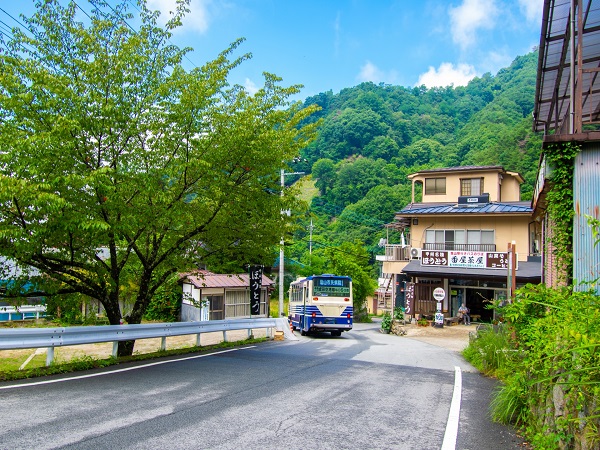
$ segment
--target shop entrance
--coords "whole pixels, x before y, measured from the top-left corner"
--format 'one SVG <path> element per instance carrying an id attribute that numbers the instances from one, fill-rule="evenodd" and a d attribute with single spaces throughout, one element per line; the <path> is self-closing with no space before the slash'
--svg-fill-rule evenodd
<path id="1" fill-rule="evenodd" d="M 477 321 L 491 322 L 493 318 L 493 310 L 486 308 L 494 299 L 494 289 L 472 288 L 466 288 L 466 305 L 470 311 L 471 319 L 473 320 L 477 319 Z"/>

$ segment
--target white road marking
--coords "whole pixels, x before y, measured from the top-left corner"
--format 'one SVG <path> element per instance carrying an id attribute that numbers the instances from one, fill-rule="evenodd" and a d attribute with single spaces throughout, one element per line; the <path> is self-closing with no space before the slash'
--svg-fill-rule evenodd
<path id="1" fill-rule="evenodd" d="M 445 433 L 441 450 L 455 450 L 457 438 L 461 401 L 462 381 L 461 368 L 455 365 L 455 376 L 454 389 L 449 413 Z"/>
<path id="2" fill-rule="evenodd" d="M 159 365 L 188 360 L 201 358 L 214 355 L 226 353 L 234 351 L 257 347 L 255 346 L 249 346 L 247 347 L 235 348 L 211 353 L 198 355 L 187 357 L 164 361 L 159 361 L 142 365 L 118 369 L 105 372 L 75 376 L 73 377 L 56 379 L 34 382 L 23 384 L 19 384 L 4 386 L 0 386 L 0 390 L 19 388 L 49 384 L 102 376 L 144 368 Z"/>
<path id="3" fill-rule="evenodd" d="M 20 367 L 19 370 L 23 370 L 27 365 L 36 355 L 46 353 L 46 348 L 39 348 L 33 353 L 32 353 Z"/>

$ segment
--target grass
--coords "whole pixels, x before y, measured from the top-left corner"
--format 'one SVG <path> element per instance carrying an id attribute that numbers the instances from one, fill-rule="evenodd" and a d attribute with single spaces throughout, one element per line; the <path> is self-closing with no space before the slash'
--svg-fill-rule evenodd
<path id="1" fill-rule="evenodd" d="M 300 189 L 300 193 L 298 197 L 303 201 L 306 201 L 309 205 L 313 198 L 319 196 L 319 190 L 315 187 L 315 182 L 310 174 L 301 178 L 297 183 Z"/>
<path id="2" fill-rule="evenodd" d="M 273 318 L 279 318 L 279 302 L 278 298 L 273 299 L 272 297 L 270 300 L 270 317 Z M 285 313 L 288 309 L 288 301 L 284 299 L 284 311 Z M 287 315 L 283 316 L 287 318 Z"/>

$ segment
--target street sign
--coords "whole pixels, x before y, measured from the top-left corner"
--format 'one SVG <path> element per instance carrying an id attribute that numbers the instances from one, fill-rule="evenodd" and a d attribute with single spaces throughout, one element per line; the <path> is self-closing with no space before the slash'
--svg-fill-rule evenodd
<path id="1" fill-rule="evenodd" d="M 445 297 L 446 296 L 445 291 L 443 288 L 439 287 L 435 289 L 434 288 L 433 295 L 434 299 L 438 301 L 442 301 Z"/>

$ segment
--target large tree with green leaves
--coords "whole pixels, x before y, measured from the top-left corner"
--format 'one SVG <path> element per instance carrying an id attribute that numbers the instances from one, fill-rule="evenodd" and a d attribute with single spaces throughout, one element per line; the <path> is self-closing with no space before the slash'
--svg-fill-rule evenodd
<path id="1" fill-rule="evenodd" d="M 22 19 L 27 29 L 14 29 L 12 38 L 3 43 L 0 55 L 0 253 L 23 266 L 37 268 L 48 289 L 45 294 L 80 293 L 101 301 L 111 324 L 118 324 L 123 316 L 120 296 L 124 283 L 135 286 L 133 307 L 126 318 L 129 323 L 139 323 L 153 295 L 176 274 L 216 258 L 234 258 L 241 263 L 262 263 L 278 241 L 289 218 L 279 212 L 295 206 L 291 192 L 279 197 L 279 169 L 313 138 L 315 124 L 300 126 L 313 110 L 291 102 L 289 97 L 298 93 L 300 86 L 280 87 L 280 78 L 266 73 L 264 86 L 254 95 L 227 83 L 228 73 L 250 56 L 232 57 L 241 39 L 205 65 L 186 71 L 183 61 L 188 51 L 170 44 L 171 31 L 180 24 L 188 2 L 182 0 L 164 29 L 157 25 L 158 13 L 147 9 L 145 0 L 138 0 L 139 28 L 131 28 L 127 0 L 113 7 L 102 0 L 90 0 L 93 9 L 84 23 L 77 21 L 77 6 L 73 1 L 63 8 L 57 0 L 38 1 L 34 16 Z M 134 342 L 121 343 L 118 355 L 131 354 Z"/>

